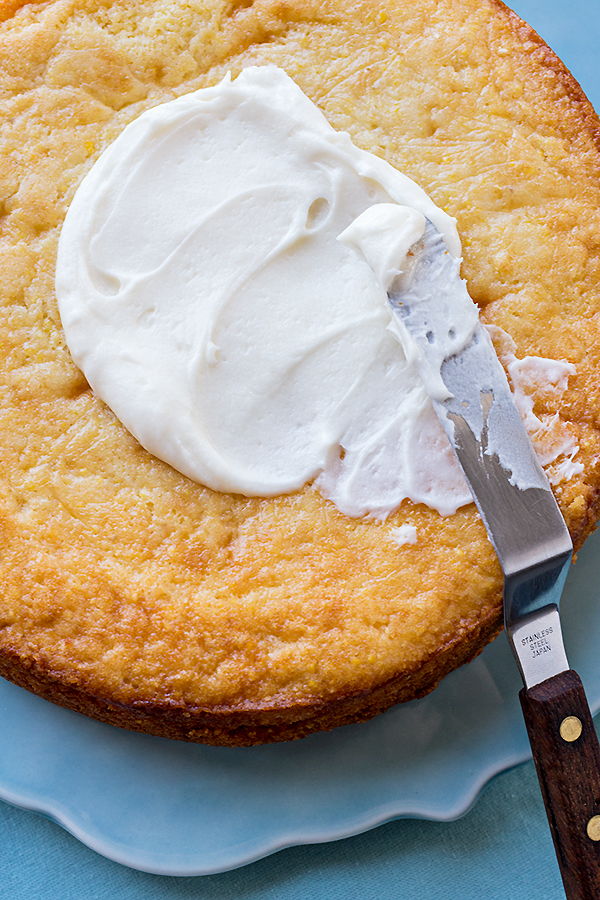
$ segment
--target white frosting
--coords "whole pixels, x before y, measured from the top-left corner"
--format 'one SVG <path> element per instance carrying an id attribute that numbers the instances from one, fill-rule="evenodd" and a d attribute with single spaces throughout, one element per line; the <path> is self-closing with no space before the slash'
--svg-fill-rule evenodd
<path id="1" fill-rule="evenodd" d="M 547 468 L 546 473 L 551 484 L 557 484 L 582 473 L 584 469 L 583 463 L 573 461 L 580 449 L 573 428 L 561 419 L 558 413 L 537 415 L 534 411 L 535 400 L 551 399 L 555 403 L 561 399 L 568 385 L 569 376 L 576 373 L 575 366 L 568 362 L 541 357 L 527 356 L 519 360 L 516 355 L 516 345 L 511 336 L 498 326 L 488 325 L 487 330 L 495 344 L 499 358 L 507 370 L 515 403 L 540 461 Z"/>
<path id="2" fill-rule="evenodd" d="M 404 263 L 406 256 L 412 245 L 422 237 L 426 222 L 424 215 L 417 210 L 396 204 L 382 203 L 368 208 L 359 216 L 338 236 L 339 240 L 358 251 L 370 266 L 383 290 L 387 292 L 397 277 L 402 275 L 402 271 L 399 267 Z M 402 287 L 401 281 L 398 287 Z"/>
<path id="3" fill-rule="evenodd" d="M 197 482 L 218 490 L 267 497 L 294 490 L 311 481 L 346 514 L 385 517 L 407 497 L 449 514 L 472 498 L 416 370 L 393 333 L 385 288 L 403 267 L 403 258 L 427 216 L 442 234 L 452 255 L 461 255 L 454 220 L 438 209 L 417 185 L 382 160 L 355 147 L 347 134 L 334 132 L 321 113 L 282 70 L 269 66 L 246 69 L 238 76 L 150 110 L 132 123 L 101 157 L 81 185 L 69 209 L 60 239 L 56 281 L 58 302 L 69 348 L 93 388 L 145 448 Z M 361 254 L 379 259 L 374 271 Z"/>
<path id="4" fill-rule="evenodd" d="M 418 539 L 418 535 L 416 526 L 406 523 L 398 527 L 391 528 L 390 531 L 391 537 L 398 546 L 411 545 L 415 545 Z"/>

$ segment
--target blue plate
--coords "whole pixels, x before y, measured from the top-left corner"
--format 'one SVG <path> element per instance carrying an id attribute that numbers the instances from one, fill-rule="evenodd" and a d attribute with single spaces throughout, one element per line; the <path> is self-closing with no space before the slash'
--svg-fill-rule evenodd
<path id="1" fill-rule="evenodd" d="M 47 814 L 91 848 L 111 859 L 148 872 L 173 875 L 209 874 L 237 867 L 293 844 L 329 841 L 355 834 L 397 817 L 421 817 L 445 821 L 463 815 L 491 776 L 530 757 L 518 699 L 521 678 L 503 635 L 474 662 L 453 673 L 428 697 L 393 709 L 365 724 L 349 726 L 292 743 L 240 749 L 212 748 L 130 733 L 57 707 L 0 679 L 0 797 L 12 804 Z M 600 710 L 600 582 L 599 576 L 600 534 L 590 537 L 569 576 L 561 607 L 567 653 L 584 681 L 593 712 Z"/>

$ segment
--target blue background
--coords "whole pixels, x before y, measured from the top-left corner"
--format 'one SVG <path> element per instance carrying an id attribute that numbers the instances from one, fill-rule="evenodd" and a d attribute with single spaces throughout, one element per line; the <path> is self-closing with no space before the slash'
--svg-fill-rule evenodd
<path id="1" fill-rule="evenodd" d="M 473 809 L 459 821 L 448 823 L 403 820 L 389 823 L 363 835 L 328 844 L 291 848 L 233 872 L 201 877 L 171 877 L 143 874 L 102 858 L 46 818 L 0 803 L 0 896 L 17 900 L 180 900 L 197 897 L 206 900 L 338 900 L 426 900 L 479 900 L 484 892 L 488 900 L 563 900 L 564 896 L 532 762 L 496 777 L 484 790 Z M 600 40 L 600 3 L 596 0 L 514 0 L 512 7 L 540 33 L 571 70 L 594 105 L 600 110 L 597 51 Z"/>

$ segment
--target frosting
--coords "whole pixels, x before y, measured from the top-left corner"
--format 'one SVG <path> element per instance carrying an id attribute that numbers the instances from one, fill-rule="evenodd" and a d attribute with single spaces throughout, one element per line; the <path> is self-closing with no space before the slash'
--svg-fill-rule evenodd
<path id="1" fill-rule="evenodd" d="M 417 210 L 397 204 L 381 203 L 369 207 L 360 215 L 338 236 L 339 240 L 358 251 L 369 265 L 383 290 L 388 292 L 394 281 L 396 289 L 402 289 L 402 266 L 410 249 L 423 235 L 426 223 L 425 216 Z"/>
<path id="2" fill-rule="evenodd" d="M 574 429 L 557 414 L 544 414 L 539 415 L 534 412 L 534 402 L 549 399 L 559 401 L 567 388 L 569 376 L 576 373 L 575 366 L 569 362 L 540 357 L 527 356 L 521 359 L 516 357 L 516 346 L 511 336 L 498 326 L 489 325 L 485 327 L 493 341 L 500 360 L 507 370 L 514 400 L 541 464 L 547 467 L 546 474 L 551 484 L 557 484 L 582 473 L 584 469 L 583 463 L 573 461 L 579 449 Z"/>
<path id="3" fill-rule="evenodd" d="M 418 540 L 418 535 L 416 526 L 407 523 L 390 529 L 390 534 L 395 543 L 399 546 L 410 545 L 415 545 Z"/>
<path id="4" fill-rule="evenodd" d="M 452 256 L 461 256 L 455 224 L 416 184 L 380 159 L 354 146 L 347 134 L 335 132 L 318 109 L 282 70 L 268 66 L 244 69 L 239 76 L 151 109 L 132 123 L 103 154 L 82 183 L 68 211 L 60 239 L 56 279 L 57 298 L 69 349 L 94 390 L 146 449 L 192 479 L 216 490 L 268 497 L 298 489 L 310 481 L 346 515 L 385 517 L 407 497 L 449 514 L 472 498 L 416 369 L 397 340 L 385 290 L 405 267 L 404 258 L 427 217 L 440 231 Z"/>

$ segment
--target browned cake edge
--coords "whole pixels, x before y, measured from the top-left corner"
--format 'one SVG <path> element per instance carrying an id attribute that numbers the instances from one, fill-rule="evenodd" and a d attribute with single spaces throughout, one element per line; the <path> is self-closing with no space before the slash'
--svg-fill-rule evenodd
<path id="1" fill-rule="evenodd" d="M 515 12 L 501 0 L 487 0 L 490 4 L 506 15 L 514 31 L 525 40 L 529 41 L 536 45 L 540 58 L 544 66 L 552 70 L 557 76 L 570 97 L 580 105 L 583 122 L 600 150 L 600 120 L 594 108 L 580 85 L 571 72 L 537 32 Z"/>
<path id="2" fill-rule="evenodd" d="M 0 653 L 0 676 L 56 704 L 114 726 L 167 738 L 224 746 L 246 746 L 299 739 L 318 731 L 328 731 L 343 725 L 366 721 L 396 704 L 426 696 L 450 672 L 475 658 L 502 630 L 501 599 L 466 635 L 458 637 L 434 653 L 414 671 L 406 671 L 373 689 L 287 707 L 233 709 L 229 708 L 216 708 L 209 711 L 198 707 L 180 707 L 143 701 L 125 705 L 89 693 L 75 684 L 68 684 L 35 659 L 24 660 L 17 652 L 4 651 Z"/>
<path id="3" fill-rule="evenodd" d="M 295 740 L 320 731 L 328 731 L 343 725 L 367 721 L 395 704 L 421 698 L 431 692 L 446 675 L 477 657 L 482 651 L 503 629 L 502 597 L 499 592 L 487 613 L 464 634 L 460 635 L 432 654 L 416 669 L 403 672 L 386 682 L 368 690 L 290 706 L 203 709 L 195 706 L 178 706 L 142 701 L 130 704 L 120 703 L 91 693 L 74 682 L 68 683 L 42 660 L 22 657 L 17 650 L 0 649 L 0 676 L 51 702 L 113 726 L 166 738 L 231 747 Z M 585 520 L 579 523 L 579 533 L 572 535 L 575 549 L 580 549 L 600 515 L 600 488 L 590 503 Z"/>

